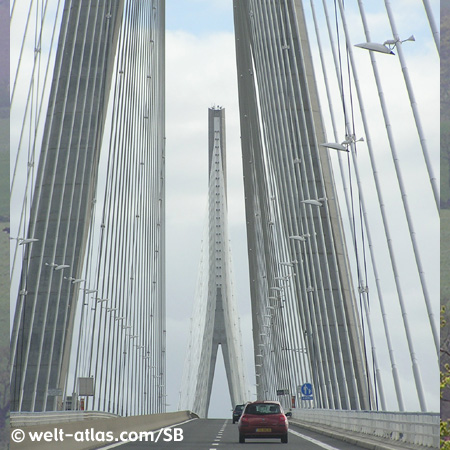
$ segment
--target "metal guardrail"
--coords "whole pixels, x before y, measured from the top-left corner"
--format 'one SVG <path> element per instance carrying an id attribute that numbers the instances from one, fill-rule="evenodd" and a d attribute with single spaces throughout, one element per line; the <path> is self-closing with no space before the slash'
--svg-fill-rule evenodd
<path id="1" fill-rule="evenodd" d="M 311 409 L 292 409 L 293 418 L 302 422 L 317 425 L 321 425 L 342 431 L 348 431 L 365 436 L 382 438 L 394 442 L 422 446 L 426 448 L 439 448 L 439 413 L 384 412 L 370 411 L 327 410 Z"/>

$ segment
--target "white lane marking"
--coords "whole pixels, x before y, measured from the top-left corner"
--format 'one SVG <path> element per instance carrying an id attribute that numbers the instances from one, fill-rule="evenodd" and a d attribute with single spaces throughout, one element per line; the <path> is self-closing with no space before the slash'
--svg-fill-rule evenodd
<path id="1" fill-rule="evenodd" d="M 315 439 L 297 432 L 290 429 L 288 431 L 293 434 L 304 439 L 313 443 L 327 450 L 339 450 L 339 449 L 328 444 L 323 443 Z"/>
<path id="2" fill-rule="evenodd" d="M 214 441 L 216 442 L 212 443 L 213 446 L 217 446 L 219 445 L 218 441 L 219 442 L 222 436 L 222 434 L 226 426 L 227 422 L 228 421 L 225 421 L 222 427 L 219 431 Z M 216 450 L 215 448 L 211 448 L 208 450 Z"/>

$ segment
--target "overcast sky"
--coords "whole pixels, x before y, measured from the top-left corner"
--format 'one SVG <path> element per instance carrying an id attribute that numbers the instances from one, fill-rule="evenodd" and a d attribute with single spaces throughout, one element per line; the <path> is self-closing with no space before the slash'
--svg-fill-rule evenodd
<path id="1" fill-rule="evenodd" d="M 166 0 L 166 51 L 167 221 L 167 376 L 168 410 L 175 410 L 178 403 L 182 369 L 196 282 L 207 196 L 207 109 L 215 104 L 226 108 L 229 220 L 236 289 L 249 381 L 254 384 L 253 357 L 244 207 L 232 8 L 232 0 Z M 416 231 L 424 244 L 421 248 L 436 313 L 438 309 L 439 287 L 438 224 L 423 163 L 417 155 L 420 151 L 398 60 L 377 58 L 380 70 L 384 77 L 387 101 L 391 110 L 391 121 L 398 131 L 399 149 L 405 149 L 403 164 L 408 192 L 413 200 Z M 398 29 L 402 39 L 414 33 L 417 42 L 404 45 L 429 145 L 434 157 L 434 171 L 438 174 L 439 96 L 438 59 L 422 3 L 418 0 L 403 0 L 396 3 L 395 9 Z M 389 185 L 395 179 L 390 157 L 380 159 L 378 169 L 386 175 L 388 214 L 399 227 L 396 246 L 403 258 L 400 263 L 407 298 L 411 299 L 419 289 L 412 253 L 409 247 L 404 216 L 399 201 L 391 203 Z M 409 312 L 415 334 L 424 335 L 417 346 L 429 410 L 438 411 L 437 369 L 435 353 L 424 309 L 411 303 Z M 230 403 L 222 357 L 218 356 L 209 417 L 230 417 Z M 360 78 L 370 119 L 384 125 L 376 114 L 379 109 L 376 90 L 366 82 L 372 75 L 368 55 L 362 55 L 363 50 L 355 49 L 355 57 L 362 58 Z M 383 2 L 370 0 L 367 4 L 373 41 L 383 41 L 392 37 Z M 394 331 L 392 339 L 402 341 L 396 356 L 406 393 L 415 389 L 410 370 L 411 365 L 401 325 Z M 365 41 L 353 6 L 346 4 L 355 44 Z M 392 275 L 387 275 L 385 301 L 389 307 L 396 302 Z M 391 388 L 386 386 L 388 406 L 395 408 L 395 396 Z M 388 358 L 381 356 L 385 376 L 389 377 L 390 370 Z M 370 204 L 377 201 L 373 188 L 368 190 L 366 202 Z M 380 241 L 380 251 L 386 258 L 387 250 L 382 237 L 374 237 Z M 376 229 L 382 228 L 380 219 L 375 212 L 373 219 Z M 362 173 L 369 163 L 363 155 L 360 160 Z M 328 136 L 333 136 L 329 119 L 325 114 Z M 432 1 L 437 22 L 439 2 Z M 334 67 L 329 67 L 328 77 L 334 76 Z M 417 402 L 407 403 L 407 407 L 415 409 Z M 380 143 L 379 151 L 385 151 L 386 144 Z M 379 331 L 382 327 L 379 321 L 374 326 Z M 330 11 L 334 13 L 333 2 L 329 2 Z M 310 2 L 304 2 L 308 14 Z M 426 236 L 431 240 L 425 243 Z"/>
<path id="2" fill-rule="evenodd" d="M 254 380 L 253 351 L 251 339 L 251 320 L 246 243 L 245 217 L 240 148 L 237 84 L 234 47 L 232 1 L 200 1 L 170 0 L 166 4 L 166 88 L 167 110 L 166 120 L 167 154 L 166 158 L 167 214 L 167 335 L 168 342 L 167 361 L 167 376 L 168 410 L 177 409 L 185 349 L 189 331 L 189 318 L 192 312 L 207 201 L 208 179 L 208 151 L 207 142 L 208 108 L 218 104 L 225 107 L 227 135 L 227 156 L 229 223 L 234 265 L 238 307 L 240 311 L 242 332 L 249 379 Z M 210 417 L 229 417 L 231 407 L 222 355 L 219 350 L 210 409 Z"/>

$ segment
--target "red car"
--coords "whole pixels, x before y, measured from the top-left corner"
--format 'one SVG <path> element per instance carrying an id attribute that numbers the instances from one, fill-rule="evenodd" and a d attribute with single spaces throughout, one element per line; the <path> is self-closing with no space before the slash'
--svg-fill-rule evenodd
<path id="1" fill-rule="evenodd" d="M 239 443 L 245 443 L 245 439 L 250 438 L 280 438 L 282 443 L 288 443 L 288 422 L 287 417 L 293 415 L 289 412 L 285 414 L 280 403 L 276 401 L 256 401 L 247 404 L 238 422 L 239 436 Z"/>

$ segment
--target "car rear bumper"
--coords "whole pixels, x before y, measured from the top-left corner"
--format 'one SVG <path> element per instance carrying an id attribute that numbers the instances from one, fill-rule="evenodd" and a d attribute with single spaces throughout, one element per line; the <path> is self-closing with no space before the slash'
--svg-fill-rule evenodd
<path id="1" fill-rule="evenodd" d="M 283 426 L 265 426 L 265 428 L 269 428 L 272 430 L 269 432 L 257 431 L 257 429 L 262 427 L 239 427 L 239 433 L 240 435 L 246 438 L 280 438 L 286 435 L 288 431 L 288 428 Z"/>
<path id="2" fill-rule="evenodd" d="M 285 436 L 286 436 L 287 432 L 283 432 L 285 433 L 277 434 L 272 433 L 246 434 L 242 434 L 240 435 L 246 439 L 279 439 Z"/>

